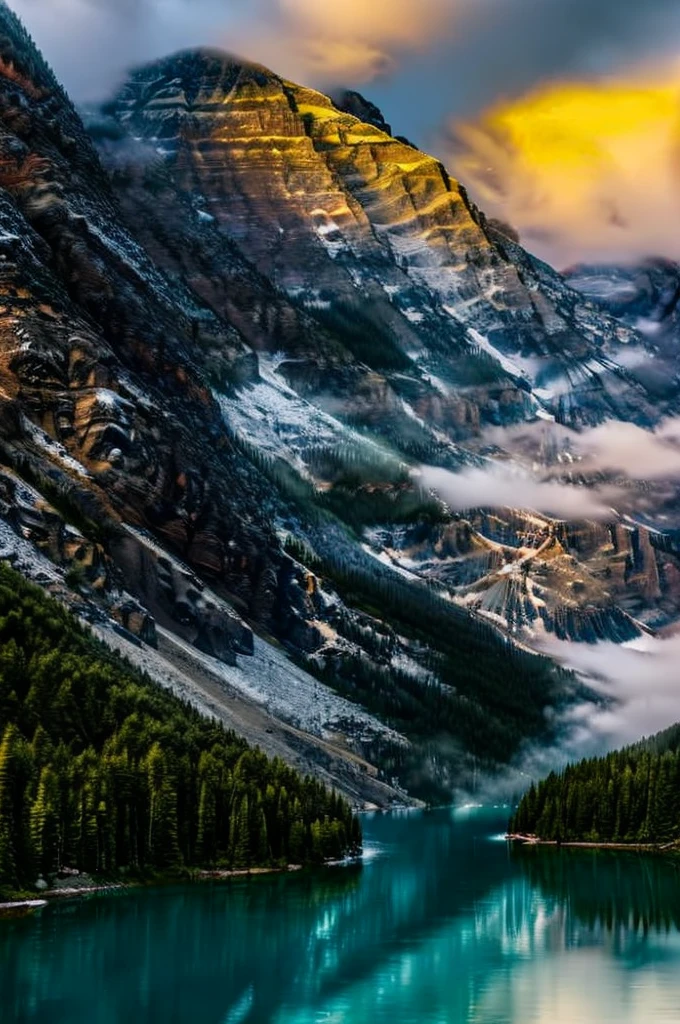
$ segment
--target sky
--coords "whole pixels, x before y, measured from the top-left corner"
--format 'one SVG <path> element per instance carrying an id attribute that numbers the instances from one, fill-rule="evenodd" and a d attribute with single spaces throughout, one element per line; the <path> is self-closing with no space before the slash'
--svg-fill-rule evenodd
<path id="1" fill-rule="evenodd" d="M 129 66 L 193 45 L 218 46 L 267 65 L 291 79 L 329 91 L 345 86 L 359 89 L 380 106 L 396 132 L 443 158 L 449 170 L 464 182 L 486 211 L 515 225 L 527 247 L 559 266 L 584 260 L 635 259 L 648 255 L 680 257 L 680 234 L 675 228 L 680 206 L 680 4 L 675 0 L 369 0 L 206 0 L 10 0 L 76 101 L 91 101 L 108 95 Z"/>

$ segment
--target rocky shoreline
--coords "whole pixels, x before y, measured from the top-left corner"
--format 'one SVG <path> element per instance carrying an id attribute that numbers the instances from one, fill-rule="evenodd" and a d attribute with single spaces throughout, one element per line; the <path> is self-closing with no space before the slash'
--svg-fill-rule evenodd
<path id="1" fill-rule="evenodd" d="M 540 846 L 548 846 L 564 848 L 601 849 L 646 852 L 665 852 L 680 849 L 680 844 L 676 841 L 664 844 L 652 843 L 597 842 L 591 841 L 566 841 L 546 840 L 532 834 L 509 833 L 504 836 L 507 841 L 519 843 L 523 845 Z"/>
<path id="2" fill-rule="evenodd" d="M 194 870 L 183 876 L 170 876 L 151 878 L 147 880 L 131 880 L 97 883 L 88 877 L 87 884 L 71 884 L 44 890 L 37 898 L 25 898 L 0 902 L 0 917 L 32 912 L 43 908 L 53 901 L 65 899 L 71 899 L 98 894 L 159 885 L 252 878 L 266 875 L 296 873 L 304 870 L 303 865 L 291 864 L 284 867 L 267 867 L 230 870 L 210 869 Z M 328 867 L 337 866 L 346 862 L 333 861 L 323 865 Z"/>

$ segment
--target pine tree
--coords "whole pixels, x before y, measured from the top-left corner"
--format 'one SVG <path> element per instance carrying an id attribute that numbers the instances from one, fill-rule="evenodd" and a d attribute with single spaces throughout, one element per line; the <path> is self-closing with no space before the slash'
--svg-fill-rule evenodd
<path id="1" fill-rule="evenodd" d="M 18 885 L 18 870 L 16 850 L 16 765 L 18 746 L 20 742 L 20 734 L 16 726 L 10 725 L 5 729 L 0 746 L 0 885 Z"/>
<path id="2" fill-rule="evenodd" d="M 212 864 L 216 862 L 218 841 L 217 830 L 217 810 L 218 770 L 211 753 L 202 753 L 199 763 L 200 790 L 199 795 L 197 840 L 197 856 L 203 864 Z"/>
<path id="3" fill-rule="evenodd" d="M 148 774 L 150 795 L 149 830 L 147 852 L 149 863 L 162 867 L 169 867 L 178 864 L 181 860 L 178 842 L 177 815 L 177 795 L 175 787 L 169 776 L 166 758 L 160 746 L 157 742 L 151 749 L 146 764 Z"/>
<path id="4" fill-rule="evenodd" d="M 231 842 L 231 854 L 230 859 L 234 869 L 243 869 L 249 867 L 251 862 L 250 855 L 249 803 L 247 795 L 243 795 L 238 803 L 237 808 L 232 815 L 230 830 Z"/>
<path id="5" fill-rule="evenodd" d="M 37 794 L 30 811 L 30 820 L 31 836 L 38 869 L 42 876 L 47 877 L 58 871 L 61 844 L 60 839 L 59 788 L 55 772 L 48 766 L 41 771 Z"/>

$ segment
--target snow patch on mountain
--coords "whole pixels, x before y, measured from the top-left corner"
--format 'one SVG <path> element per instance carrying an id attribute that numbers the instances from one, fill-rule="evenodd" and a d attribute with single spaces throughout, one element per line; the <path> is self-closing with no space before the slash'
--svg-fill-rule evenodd
<path id="1" fill-rule="evenodd" d="M 214 676 L 264 708 L 274 717 L 322 738 L 328 733 L 340 731 L 350 723 L 354 734 L 363 732 L 400 744 L 408 742 L 402 736 L 356 705 L 335 693 L 288 659 L 285 654 L 256 636 L 254 652 L 251 657 L 240 656 L 238 666 L 227 666 L 221 661 L 201 652 L 172 633 L 159 627 L 158 633 L 175 646 L 184 650 L 194 661 L 204 664 Z"/>

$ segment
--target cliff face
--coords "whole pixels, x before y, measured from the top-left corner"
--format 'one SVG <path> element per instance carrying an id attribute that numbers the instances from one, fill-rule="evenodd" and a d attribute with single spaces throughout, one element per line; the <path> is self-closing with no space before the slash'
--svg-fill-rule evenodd
<path id="1" fill-rule="evenodd" d="M 643 420 L 655 418 L 642 389 L 615 365 L 615 355 L 638 336 L 591 306 L 547 268 L 541 267 L 508 239 L 495 233 L 439 162 L 387 133 L 385 124 L 359 96 L 340 109 L 329 98 L 286 81 L 266 69 L 236 61 L 223 54 L 201 51 L 178 55 L 137 71 L 106 110 L 128 136 L 125 144 L 152 144 L 175 188 L 191 198 L 198 218 L 209 218 L 275 286 L 327 324 L 361 316 L 372 339 L 353 340 L 352 355 L 386 376 L 403 399 L 406 395 L 404 375 L 419 392 L 418 403 L 458 440 L 476 430 L 480 423 L 522 420 L 542 409 L 572 423 L 595 422 L 613 413 Z M 120 191 L 134 219 L 144 221 L 144 201 L 123 184 Z"/>
<path id="2" fill-rule="evenodd" d="M 544 630 L 560 638 L 591 643 L 602 639 L 622 643 L 638 635 L 643 627 L 658 628 L 676 619 L 680 590 L 677 558 L 662 549 L 646 527 L 620 523 L 568 523 L 516 509 L 476 510 L 454 523 L 432 528 L 420 526 L 374 531 L 372 541 L 397 567 L 402 567 L 447 587 L 461 603 L 514 635 L 539 636 Z"/>
<path id="3" fill-rule="evenodd" d="M 569 698 L 573 681 L 514 647 L 512 663 L 524 699 L 495 676 L 512 637 L 538 624 L 565 637 L 622 639 L 675 615 L 679 570 L 670 547 L 662 555 L 643 528 L 560 523 L 520 510 L 473 511 L 459 518 L 415 485 L 411 470 L 423 461 L 450 468 L 483 462 L 472 442 L 486 426 L 542 418 L 581 424 L 616 415 L 646 423 L 674 408 L 672 395 L 657 407 L 617 357 L 645 340 L 597 309 L 508 238 L 493 230 L 439 163 L 391 134 L 378 112 L 357 95 L 332 101 L 260 69 L 205 51 L 182 55 L 137 72 L 103 115 L 89 119 L 89 133 L 13 15 L 0 3 L 0 553 L 67 601 L 155 677 L 306 770 L 341 775 L 348 793 L 395 799 L 390 776 L 377 782 L 373 760 L 403 780 L 415 765 L 450 786 L 469 749 L 490 762 L 510 758 L 523 738 L 545 729 L 545 709 Z M 445 758 L 433 740 L 444 705 L 456 755 Z"/>

